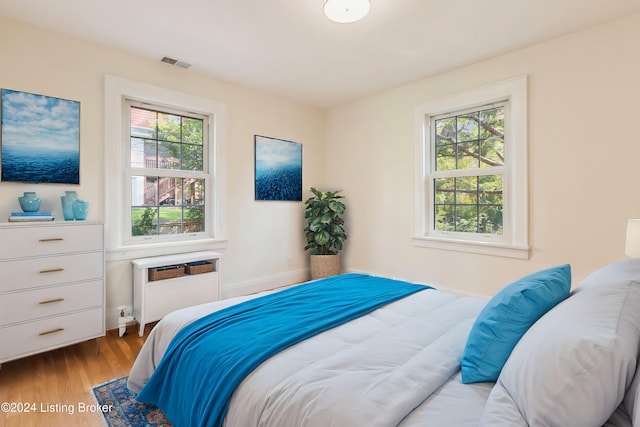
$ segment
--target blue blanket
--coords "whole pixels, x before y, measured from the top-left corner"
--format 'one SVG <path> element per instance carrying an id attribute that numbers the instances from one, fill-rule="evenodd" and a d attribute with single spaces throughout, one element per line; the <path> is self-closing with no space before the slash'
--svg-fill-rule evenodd
<path id="1" fill-rule="evenodd" d="M 153 375 L 137 396 L 137 400 L 155 404 L 163 410 L 175 426 L 222 426 L 231 396 L 239 383 L 261 363 L 281 351 L 312 336 L 369 313 L 382 306 L 429 287 L 395 280 L 358 274 L 345 274 L 308 283 L 244 302 L 210 314 L 184 327 L 173 339 Z"/>

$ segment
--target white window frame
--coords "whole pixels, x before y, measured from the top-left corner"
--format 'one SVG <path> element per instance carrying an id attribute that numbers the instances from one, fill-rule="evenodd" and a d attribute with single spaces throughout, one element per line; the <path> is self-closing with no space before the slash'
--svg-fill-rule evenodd
<path id="1" fill-rule="evenodd" d="M 188 251 L 219 249 L 226 247 L 227 240 L 225 236 L 226 220 L 226 144 L 227 108 L 225 104 L 209 99 L 172 90 L 133 81 L 110 75 L 105 75 L 105 208 L 107 261 L 131 259 L 142 256 L 153 256 Z M 208 117 L 209 125 L 207 160 L 210 177 L 205 187 L 207 202 L 207 209 L 211 209 L 206 217 L 213 220 L 205 225 L 205 232 L 162 236 L 146 236 L 142 239 L 131 237 L 130 205 L 131 177 L 127 172 L 130 168 L 129 134 L 127 114 L 128 114 L 127 99 L 158 106 L 201 114 Z"/>
<path id="2" fill-rule="evenodd" d="M 527 76 L 520 76 L 515 78 L 429 101 L 415 107 L 416 141 L 415 221 L 413 242 L 414 246 L 525 259 L 529 259 L 528 224 L 528 201 L 527 86 Z M 505 152 L 503 194 L 503 235 L 454 232 L 434 230 L 433 178 L 432 173 L 435 172 L 435 156 L 430 117 L 449 113 L 456 114 L 461 111 L 507 100 L 505 111 Z"/>

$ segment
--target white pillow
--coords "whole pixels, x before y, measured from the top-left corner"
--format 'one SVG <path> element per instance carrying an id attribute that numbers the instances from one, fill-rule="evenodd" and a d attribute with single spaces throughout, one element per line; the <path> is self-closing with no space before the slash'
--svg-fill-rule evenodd
<path id="1" fill-rule="evenodd" d="M 630 417 L 633 423 L 633 427 L 640 427 L 640 366 L 637 365 L 636 372 L 633 380 L 631 385 L 627 391 L 623 401 L 623 406 L 625 410 Z"/>
<path id="2" fill-rule="evenodd" d="M 512 398 L 508 394 L 498 379 L 491 392 L 481 418 L 480 427 L 529 427 Z"/>
<path id="3" fill-rule="evenodd" d="M 534 426 L 564 426 L 599 427 L 604 424 L 621 402 L 634 376 L 637 354 L 640 343 L 640 259 L 631 259 L 606 266 L 587 278 L 571 296 L 551 310 L 533 325 L 518 343 L 504 367 L 489 400 L 481 422 L 482 426 L 499 425 L 500 405 L 511 411 L 504 403 L 504 393 L 510 397 L 527 424 Z"/>

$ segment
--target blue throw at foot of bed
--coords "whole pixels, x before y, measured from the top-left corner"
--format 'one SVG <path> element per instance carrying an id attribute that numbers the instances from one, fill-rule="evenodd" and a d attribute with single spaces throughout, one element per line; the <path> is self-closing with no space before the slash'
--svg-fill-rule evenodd
<path id="1" fill-rule="evenodd" d="M 235 305 L 206 316 L 184 327 L 175 337 L 151 378 L 137 396 L 137 400 L 155 404 L 161 408 L 176 426 L 222 426 L 231 396 L 239 383 L 259 365 L 273 355 L 312 336 L 369 313 L 380 307 L 429 287 L 395 280 L 358 274 L 346 274 L 304 284 Z"/>

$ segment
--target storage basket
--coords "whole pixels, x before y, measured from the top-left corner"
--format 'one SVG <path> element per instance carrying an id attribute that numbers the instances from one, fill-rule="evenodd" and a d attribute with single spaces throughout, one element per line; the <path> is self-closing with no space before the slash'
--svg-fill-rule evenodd
<path id="1" fill-rule="evenodd" d="M 206 273 L 214 271 L 214 266 L 212 262 L 206 261 L 197 261 L 199 262 L 194 262 L 186 264 L 186 274 L 190 274 L 190 275 Z"/>
<path id="2" fill-rule="evenodd" d="M 184 275 L 185 271 L 185 264 L 180 264 L 178 265 L 173 265 L 165 266 L 150 268 L 148 270 L 148 281 L 154 281 L 172 278 L 178 277 Z"/>

